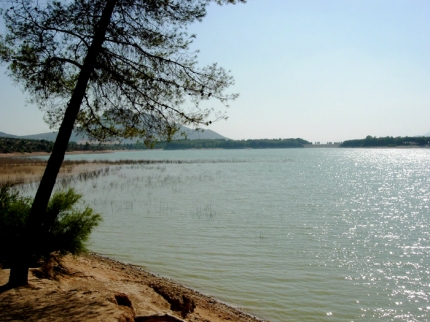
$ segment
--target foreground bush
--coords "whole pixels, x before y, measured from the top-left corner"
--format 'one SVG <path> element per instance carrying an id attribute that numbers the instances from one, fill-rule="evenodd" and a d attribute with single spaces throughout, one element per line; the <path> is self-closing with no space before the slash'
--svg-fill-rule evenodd
<path id="1" fill-rule="evenodd" d="M 32 261 L 37 262 L 49 259 L 49 254 L 55 251 L 63 255 L 67 253 L 78 254 L 87 250 L 85 244 L 93 228 L 97 226 L 101 220 L 101 216 L 88 207 L 78 207 L 78 203 L 82 197 L 72 189 L 55 193 L 48 204 L 47 212 L 48 218 L 56 218 L 49 224 L 47 228 L 33 244 Z M 5 185 L 0 188 L 0 263 L 3 267 L 9 266 L 10 261 L 17 251 L 17 246 L 26 224 L 31 207 L 32 199 L 20 196 L 19 193 L 13 190 L 10 185 Z"/>

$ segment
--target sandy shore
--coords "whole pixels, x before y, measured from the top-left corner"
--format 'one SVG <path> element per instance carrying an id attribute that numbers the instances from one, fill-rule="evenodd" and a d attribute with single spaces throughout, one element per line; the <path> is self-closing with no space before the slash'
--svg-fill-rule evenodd
<path id="1" fill-rule="evenodd" d="M 43 269 L 30 269 L 28 286 L 8 290 L 4 288 L 0 290 L 0 321 L 149 321 L 153 322 L 172 321 L 211 322 L 228 321 L 247 322 L 262 321 L 238 309 L 222 303 L 211 297 L 202 294 L 168 279 L 156 276 L 136 266 L 126 264 L 94 254 L 82 256 L 75 256 L 69 255 L 57 261 L 52 261 L 50 267 Z M 9 269 L 0 270 L 0 284 L 3 285 L 8 281 Z"/>

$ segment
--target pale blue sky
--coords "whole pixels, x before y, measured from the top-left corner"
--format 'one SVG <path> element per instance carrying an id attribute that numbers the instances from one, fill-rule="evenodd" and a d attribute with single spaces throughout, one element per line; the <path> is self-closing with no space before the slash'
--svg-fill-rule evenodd
<path id="1" fill-rule="evenodd" d="M 206 19 L 192 27 L 190 31 L 198 35 L 192 48 L 200 49 L 199 59 L 202 65 L 215 62 L 230 70 L 236 81 L 231 91 L 240 93 L 240 97 L 230 104 L 228 111 L 229 119 L 213 124 L 210 128 L 231 139 L 300 137 L 312 141 L 340 141 L 357 138 L 363 138 L 367 135 L 382 136 L 413 136 L 430 132 L 430 1 L 426 0 L 350 0 L 248 0 L 248 3 L 231 6 L 210 6 Z M 3 73 L 4 67 L 0 76 L 0 131 L 18 135 L 30 134 L 48 131 L 48 126 L 42 121 L 42 113 L 33 106 L 24 106 L 25 101 L 22 94 Z"/>

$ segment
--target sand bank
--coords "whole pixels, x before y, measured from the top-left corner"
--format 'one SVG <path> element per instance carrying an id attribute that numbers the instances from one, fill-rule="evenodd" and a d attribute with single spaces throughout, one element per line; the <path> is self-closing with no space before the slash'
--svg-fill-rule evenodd
<path id="1" fill-rule="evenodd" d="M 39 269 L 30 269 L 28 286 L 7 290 L 0 290 L 0 321 L 153 321 L 171 321 L 212 322 L 227 321 L 248 322 L 263 321 L 248 314 L 239 309 L 224 304 L 209 296 L 204 295 L 168 279 L 160 277 L 143 270 L 136 266 L 123 263 L 94 254 L 82 256 L 74 256 L 68 255 L 57 262 L 53 261 L 51 266 L 45 270 Z M 3 285 L 8 281 L 9 270 L 0 270 L 0 284 Z"/>

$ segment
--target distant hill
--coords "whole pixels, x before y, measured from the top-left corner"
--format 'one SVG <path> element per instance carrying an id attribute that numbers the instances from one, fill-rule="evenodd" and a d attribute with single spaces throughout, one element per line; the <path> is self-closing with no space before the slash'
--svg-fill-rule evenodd
<path id="1" fill-rule="evenodd" d="M 187 139 L 191 140 L 210 139 L 228 139 L 228 138 L 221 135 L 214 131 L 207 129 L 203 131 L 197 131 L 184 126 L 181 126 L 180 131 L 179 129 L 178 133 L 185 132 L 187 136 Z M 176 138 L 176 139 L 180 139 L 179 133 Z"/>
<path id="2" fill-rule="evenodd" d="M 57 136 L 58 132 L 49 132 L 45 133 L 41 133 L 32 135 L 20 136 L 15 136 L 16 138 L 29 139 L 36 140 L 40 140 L 55 141 Z M 71 136 L 70 141 L 78 142 L 87 140 L 86 139 L 86 137 L 77 133 L 73 131 Z"/>
<path id="3" fill-rule="evenodd" d="M 211 130 L 197 131 L 181 125 L 180 131 L 179 129 L 178 133 L 185 132 L 187 136 L 187 139 L 191 140 L 210 139 L 229 139 Z M 57 132 L 51 132 L 35 134 L 31 135 L 19 136 L 8 134 L 0 131 L 0 137 L 18 138 L 25 139 L 40 140 L 55 141 L 57 136 Z M 75 131 L 73 131 L 70 140 L 78 143 L 87 141 L 89 139 L 84 135 L 79 134 Z M 134 143 L 138 140 L 134 139 L 127 139 L 122 143 Z M 174 139 L 181 139 L 181 136 L 177 134 Z"/>
<path id="4" fill-rule="evenodd" d="M 0 132 L 0 137 L 13 138 L 18 138 L 18 136 L 13 135 L 2 132 Z"/>
<path id="5" fill-rule="evenodd" d="M 430 132 L 426 132 L 428 133 L 421 135 L 425 137 L 430 137 Z"/>

